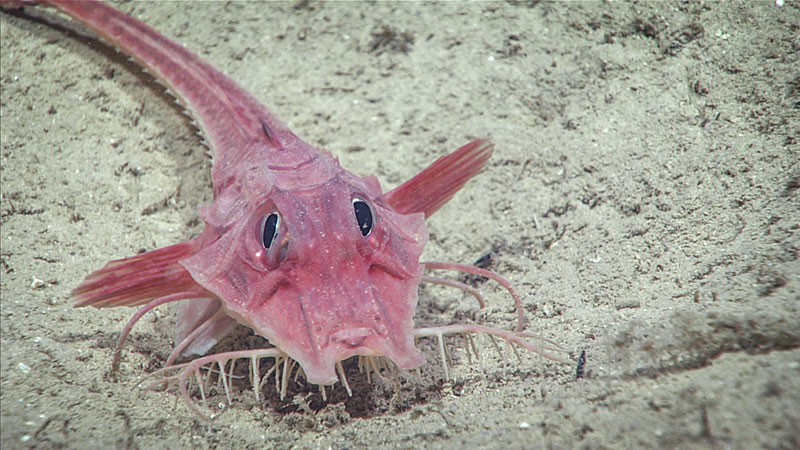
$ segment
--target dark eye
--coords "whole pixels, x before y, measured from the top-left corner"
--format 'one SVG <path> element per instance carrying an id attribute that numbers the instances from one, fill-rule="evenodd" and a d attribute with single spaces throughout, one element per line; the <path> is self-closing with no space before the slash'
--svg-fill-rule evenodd
<path id="1" fill-rule="evenodd" d="M 280 219 L 279 215 L 275 212 L 274 212 L 265 217 L 263 228 L 262 243 L 265 249 L 269 249 L 275 240 L 280 223 Z"/>
<path id="2" fill-rule="evenodd" d="M 352 202 L 354 207 L 355 214 L 362 236 L 368 236 L 372 230 L 373 226 L 373 214 L 371 208 L 368 203 L 358 198 L 354 198 Z"/>

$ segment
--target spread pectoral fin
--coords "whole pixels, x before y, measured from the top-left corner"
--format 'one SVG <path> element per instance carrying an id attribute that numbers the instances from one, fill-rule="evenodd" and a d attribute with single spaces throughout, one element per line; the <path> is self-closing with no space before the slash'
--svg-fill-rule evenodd
<path id="1" fill-rule="evenodd" d="M 157 298 L 180 292 L 193 291 L 204 291 L 192 278 L 188 272 L 177 262 L 196 253 L 195 241 L 189 241 L 145 253 L 131 257 L 109 262 L 106 266 L 92 273 L 77 287 L 73 290 L 72 295 L 76 307 L 90 306 L 98 307 L 135 306 L 143 305 Z"/>
<path id="2" fill-rule="evenodd" d="M 491 156 L 493 149 L 493 144 L 487 139 L 476 139 L 448 155 L 438 158 L 434 163 L 412 178 L 385 195 L 387 201 L 398 213 L 407 214 L 422 212 L 426 218 L 430 216 L 449 200 L 459 190 L 464 186 L 467 181 L 479 172 Z"/>

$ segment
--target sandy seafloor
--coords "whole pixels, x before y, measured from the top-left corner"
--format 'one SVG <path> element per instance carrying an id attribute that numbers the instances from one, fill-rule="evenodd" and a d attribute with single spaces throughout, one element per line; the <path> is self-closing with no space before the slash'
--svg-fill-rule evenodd
<path id="1" fill-rule="evenodd" d="M 397 383 L 366 383 L 351 364 L 347 372 L 357 394 L 349 400 L 338 385 L 325 405 L 316 390 L 297 385 L 282 404 L 269 388 L 258 404 L 245 382 L 237 383 L 232 403 L 210 424 L 192 414 L 174 392 L 143 392 L 135 387 L 143 375 L 160 367 L 171 350 L 174 319 L 169 308 L 146 317 L 133 331 L 119 374 L 109 374 L 111 349 L 132 309 L 73 309 L 68 294 L 84 276 L 107 261 L 189 239 L 201 231 L 196 207 L 210 201 L 210 159 L 191 125 L 152 79 L 96 40 L 6 13 L 0 14 L 2 30 L 2 349 L 0 393 L 2 448 L 800 448 L 800 14 L 800 2 L 789 1 L 781 8 L 771 2 L 413 3 L 122 3 L 117 6 L 189 47 L 251 91 L 306 141 L 333 152 L 345 167 L 360 175 L 376 174 L 388 190 L 415 174 L 436 158 L 477 137 L 491 137 L 497 148 L 487 168 L 427 222 L 431 236 L 424 259 L 471 263 L 491 251 L 492 269 L 509 278 L 523 295 L 529 331 L 563 344 L 572 360 L 586 349 L 585 377 L 575 380 L 576 367 L 527 357 L 503 370 L 496 354 L 485 347 L 483 365 L 469 364 L 459 339 L 450 340 L 454 380 L 444 380 L 434 346 L 421 342 L 430 365 Z M 508 294 L 484 282 L 489 307 L 479 314 L 471 297 L 449 288 L 422 286 L 416 320 L 420 325 L 478 322 L 511 330 L 515 316 Z M 244 330 L 221 345 L 236 347 L 255 342 Z"/>

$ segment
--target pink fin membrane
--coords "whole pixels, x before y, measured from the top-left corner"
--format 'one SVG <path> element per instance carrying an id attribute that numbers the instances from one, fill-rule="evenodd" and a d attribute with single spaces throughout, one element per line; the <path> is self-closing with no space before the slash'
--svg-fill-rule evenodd
<path id="1" fill-rule="evenodd" d="M 424 213 L 425 217 L 429 217 L 448 201 L 452 198 L 454 194 L 464 186 L 466 182 L 479 172 L 491 156 L 493 149 L 493 144 L 487 139 L 476 139 L 452 153 L 439 158 L 431 165 L 415 176 L 385 195 L 387 201 L 399 214 L 409 214 L 419 212 Z"/>
<path id="2" fill-rule="evenodd" d="M 127 258 L 111 261 L 102 268 L 92 273 L 79 285 L 72 292 L 75 307 L 92 306 L 96 307 L 137 306 L 145 304 L 154 299 L 174 293 L 191 290 L 202 290 L 178 261 L 193 254 L 195 250 L 191 242 L 185 242 Z"/>

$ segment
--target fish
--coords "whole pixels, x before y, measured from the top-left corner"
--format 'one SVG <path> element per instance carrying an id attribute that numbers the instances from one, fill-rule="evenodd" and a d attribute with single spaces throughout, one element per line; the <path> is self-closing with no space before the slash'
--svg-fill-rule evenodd
<path id="1" fill-rule="evenodd" d="M 118 367 L 123 344 L 137 322 L 150 311 L 169 303 L 178 303 L 174 348 L 163 367 L 150 375 L 155 379 L 147 388 L 175 383 L 189 408 L 208 420 L 192 399 L 189 384 L 195 381 L 204 402 L 202 372 L 217 372 L 230 404 L 231 370 L 237 360 L 250 360 L 249 376 L 257 399 L 264 381 L 272 376 L 283 399 L 290 379 L 298 374 L 322 390 L 338 382 L 352 395 L 342 362 L 355 356 L 368 375 L 392 367 L 409 371 L 427 363 L 416 342 L 422 338 L 436 338 L 445 377 L 449 377 L 444 335 L 465 335 L 477 356 L 473 335 L 487 335 L 555 361 L 570 362 L 556 353 L 566 351 L 554 342 L 523 332 L 524 314 L 521 298 L 505 278 L 486 269 L 456 263 L 419 260 L 429 237 L 424 223 L 485 166 L 495 148 L 489 139 L 476 139 L 439 159 L 410 179 L 385 193 L 376 176 L 360 177 L 342 167 L 333 154 L 306 143 L 283 124 L 272 112 L 235 82 L 190 51 L 145 24 L 100 1 L 51 1 L 2 1 L 4 7 L 42 5 L 55 8 L 137 62 L 172 94 L 198 129 L 212 155 L 213 202 L 198 209 L 205 229 L 191 240 L 111 262 L 86 277 L 72 292 L 75 307 L 141 307 L 123 328 L 113 354 L 113 368 Z M 459 281 L 424 275 L 425 270 L 455 271 L 490 278 L 507 290 L 515 302 L 518 323 L 513 331 L 470 323 L 417 328 L 414 321 L 420 283 L 426 282 L 453 287 L 474 295 L 482 308 L 486 302 L 475 288 Z M 269 347 L 208 354 L 239 323 L 269 341 Z M 272 368 L 261 371 L 263 359 L 272 360 Z"/>

